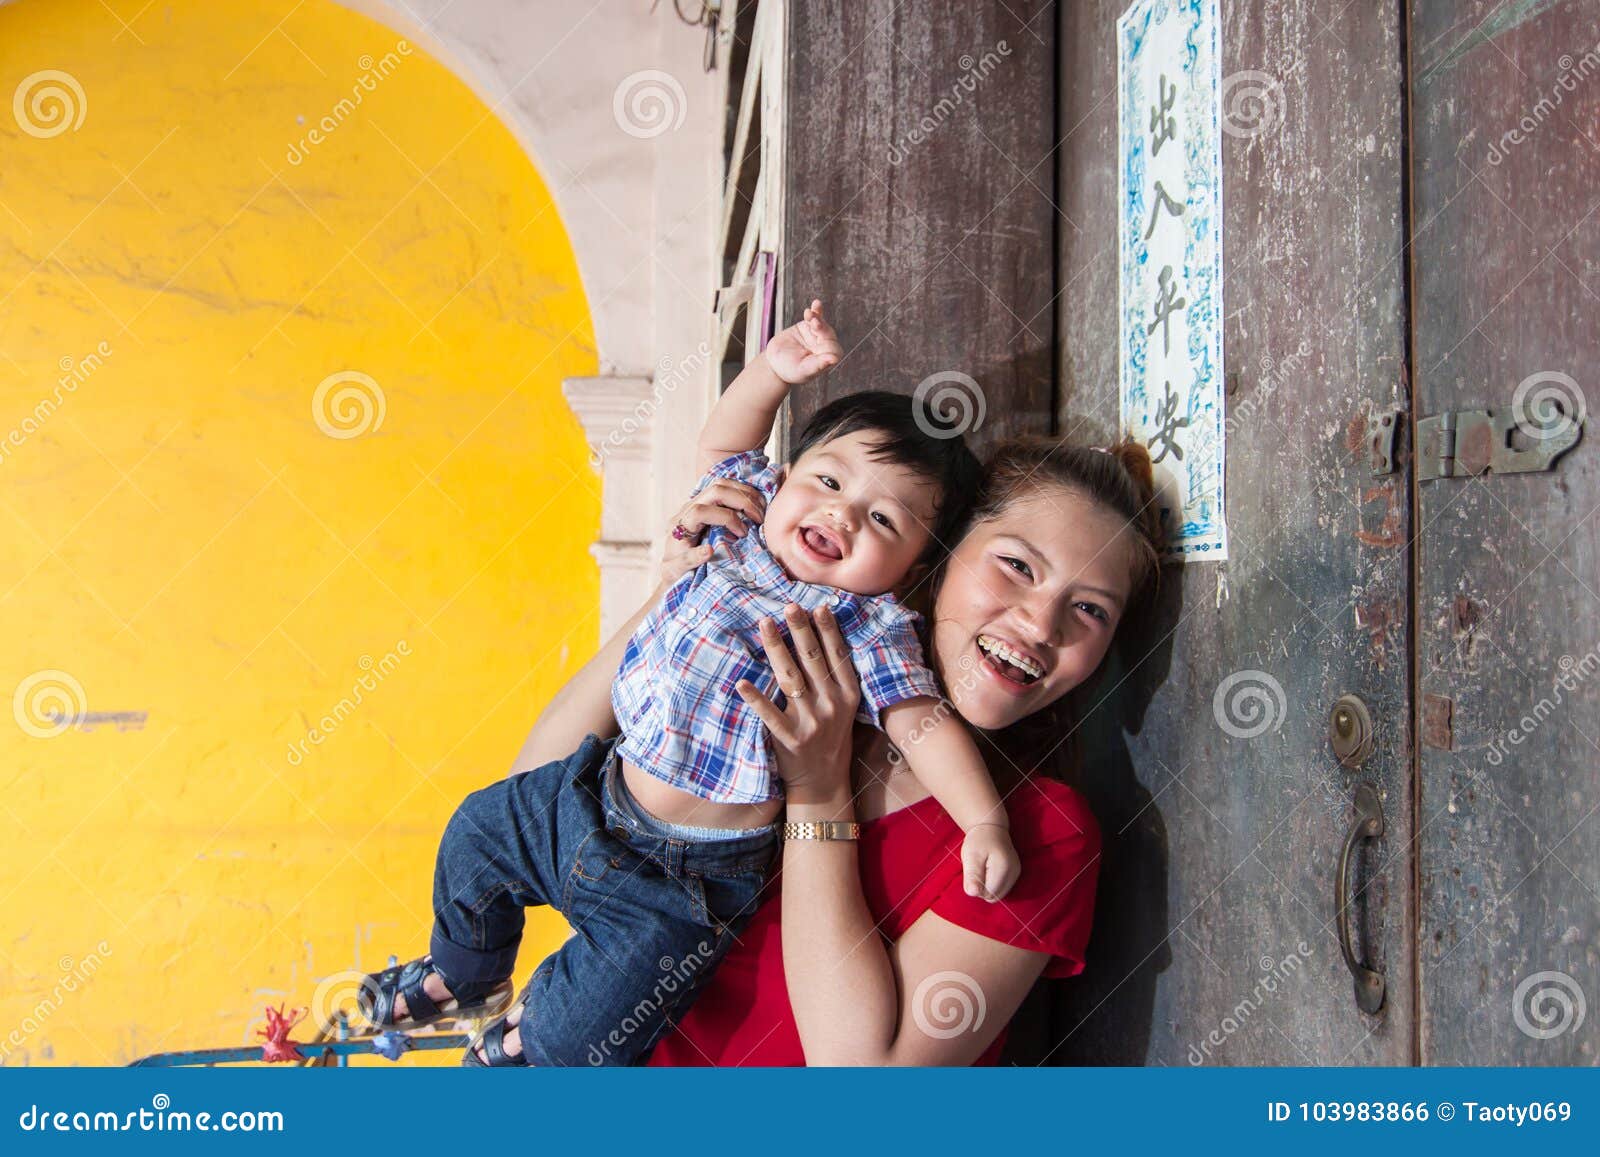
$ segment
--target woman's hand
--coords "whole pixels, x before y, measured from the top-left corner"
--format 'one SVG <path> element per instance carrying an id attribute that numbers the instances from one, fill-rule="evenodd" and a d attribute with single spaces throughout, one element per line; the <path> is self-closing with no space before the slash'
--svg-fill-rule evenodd
<path id="1" fill-rule="evenodd" d="M 831 612 L 825 606 L 812 616 L 793 603 L 784 612 L 795 652 L 785 643 L 775 621 L 765 618 L 760 625 L 763 644 L 777 681 L 787 701 L 782 711 L 749 681 L 741 681 L 735 690 L 762 720 L 772 737 L 778 773 L 784 782 L 789 805 L 850 800 L 853 723 L 860 700 L 860 685 L 847 645 Z"/>
<path id="2" fill-rule="evenodd" d="M 765 499 L 755 487 L 737 480 L 716 478 L 689 501 L 677 514 L 667 536 L 657 575 L 656 591 L 663 591 L 688 572 L 707 561 L 711 556 L 711 547 L 700 544 L 707 528 L 714 525 L 724 527 L 734 538 L 742 538 L 751 527 L 764 521 Z"/>
<path id="3" fill-rule="evenodd" d="M 834 330 L 825 319 L 820 299 L 814 299 L 804 312 L 802 321 L 773 336 L 763 352 L 769 366 L 781 381 L 791 386 L 802 384 L 814 378 L 837 363 L 843 357 L 843 349 Z"/>

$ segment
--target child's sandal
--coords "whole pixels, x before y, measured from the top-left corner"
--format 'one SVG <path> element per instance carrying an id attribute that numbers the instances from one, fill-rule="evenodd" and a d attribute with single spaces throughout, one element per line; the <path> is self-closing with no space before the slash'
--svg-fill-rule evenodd
<path id="1" fill-rule="evenodd" d="M 439 972 L 429 956 L 367 975 L 358 997 L 359 1013 L 372 1025 L 381 1028 L 414 1029 L 446 1020 L 495 1015 L 508 1005 L 512 992 L 511 979 L 492 982 L 454 984 L 444 979 L 455 996 L 442 1002 L 436 1001 L 424 990 L 423 984 L 428 976 Z M 399 995 L 406 997 L 407 1013 L 398 1022 L 395 1018 L 395 1007 Z"/>
<path id="2" fill-rule="evenodd" d="M 529 1067 L 525 1051 L 512 1055 L 504 1051 L 504 1040 L 507 1033 L 520 1031 L 520 1026 L 512 1026 L 507 1023 L 509 1011 L 492 1021 L 481 1033 L 470 1041 L 460 1063 L 462 1067 Z M 532 994 L 532 980 L 520 996 L 524 1017 L 528 1011 L 527 1006 Z M 483 1049 L 483 1058 L 479 1057 L 476 1046 L 481 1042 Z"/>

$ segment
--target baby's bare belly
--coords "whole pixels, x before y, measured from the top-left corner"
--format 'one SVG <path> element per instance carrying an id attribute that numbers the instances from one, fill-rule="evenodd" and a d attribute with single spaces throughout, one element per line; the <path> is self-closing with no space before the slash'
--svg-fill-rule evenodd
<path id="1" fill-rule="evenodd" d="M 708 801 L 664 782 L 626 760 L 621 760 L 626 785 L 636 801 L 658 819 L 674 824 L 703 827 L 739 829 L 764 827 L 774 821 L 782 810 L 783 800 L 776 799 L 755 803 L 720 803 Z"/>

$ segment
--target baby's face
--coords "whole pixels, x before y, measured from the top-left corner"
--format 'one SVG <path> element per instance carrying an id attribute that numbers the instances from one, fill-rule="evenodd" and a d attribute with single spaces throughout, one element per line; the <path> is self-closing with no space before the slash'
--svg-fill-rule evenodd
<path id="1" fill-rule="evenodd" d="M 886 594 L 898 588 L 931 538 L 936 496 L 935 484 L 905 467 L 871 457 L 876 433 L 863 430 L 814 446 L 788 469 L 787 476 L 768 507 L 764 523 L 767 546 L 792 578 L 864 595 Z"/>

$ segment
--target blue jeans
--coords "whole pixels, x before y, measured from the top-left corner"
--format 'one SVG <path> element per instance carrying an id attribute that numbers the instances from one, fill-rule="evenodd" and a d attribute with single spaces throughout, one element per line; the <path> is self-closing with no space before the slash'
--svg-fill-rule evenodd
<path id="1" fill-rule="evenodd" d="M 534 1065 L 628 1065 L 643 1061 L 676 1010 L 689 1004 L 753 913 L 778 852 L 777 825 L 742 831 L 671 826 L 644 811 L 627 792 L 612 742 L 590 736 L 572 757 L 509 777 L 469 795 L 450 818 L 436 860 L 431 954 L 447 985 L 504 979 L 513 972 L 528 906 L 547 904 L 564 914 L 575 933 L 537 968 L 519 1027 L 525 1056 Z"/>

